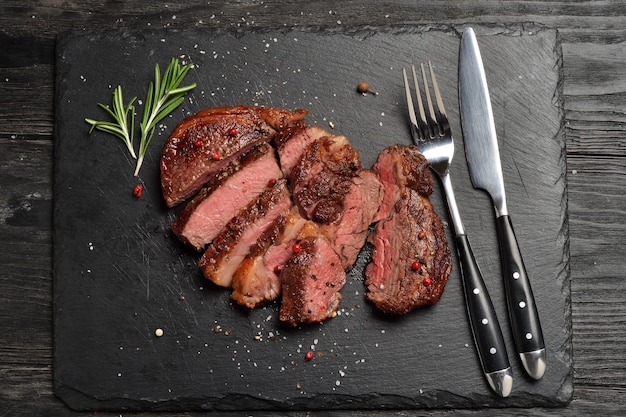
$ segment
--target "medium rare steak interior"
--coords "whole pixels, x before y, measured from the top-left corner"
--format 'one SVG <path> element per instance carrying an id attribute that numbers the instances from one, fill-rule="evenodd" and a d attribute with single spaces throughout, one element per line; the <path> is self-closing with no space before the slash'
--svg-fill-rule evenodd
<path id="1" fill-rule="evenodd" d="M 353 266 L 368 237 L 371 224 L 377 224 L 370 239 L 374 246 L 372 263 L 366 269 L 367 298 L 386 313 L 403 314 L 420 305 L 437 302 L 450 272 L 450 254 L 441 223 L 428 199 L 433 187 L 427 163 L 415 147 L 391 147 L 384 150 L 372 170 L 362 168 L 358 152 L 344 136 L 334 135 L 317 126 L 307 126 L 303 119 L 307 110 L 290 111 L 276 108 L 235 106 L 203 110 L 181 122 L 165 144 L 161 160 L 162 191 L 166 203 L 170 208 L 193 197 L 172 224 L 173 233 L 183 242 L 203 253 L 198 264 L 206 278 L 219 286 L 232 288 L 231 298 L 241 305 L 253 308 L 281 298 L 280 320 L 295 326 L 324 320 L 334 315 L 339 305 L 347 271 Z"/>
<path id="2" fill-rule="evenodd" d="M 184 242 L 192 246 L 199 251 L 205 248 L 220 232 L 225 225 L 244 207 L 264 191 L 269 183 L 281 179 L 283 175 L 279 167 L 272 147 L 266 143 L 261 143 L 233 160 L 213 177 L 208 182 L 185 208 L 171 226 L 175 234 Z"/>
<path id="3" fill-rule="evenodd" d="M 243 209 L 225 227 L 204 253 L 198 264 L 207 279 L 212 281 L 219 286 L 230 287 L 233 276 L 241 263 L 250 252 L 251 248 L 280 215 L 291 207 L 291 200 L 287 188 L 285 180 L 281 180 L 271 186 Z"/>
<path id="4" fill-rule="evenodd" d="M 292 206 L 290 210 L 275 220 L 273 226 L 268 229 L 251 249 L 248 255 L 241 264 L 235 274 L 232 281 L 233 292 L 231 296 L 236 302 L 249 308 L 253 308 L 274 300 L 281 294 L 281 271 L 292 253 L 298 235 L 307 221 L 301 216 L 296 208 Z"/>

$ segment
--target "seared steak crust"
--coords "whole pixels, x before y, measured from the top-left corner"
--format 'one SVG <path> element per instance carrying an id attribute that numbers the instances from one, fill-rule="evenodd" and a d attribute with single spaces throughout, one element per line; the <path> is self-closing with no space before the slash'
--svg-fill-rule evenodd
<path id="1" fill-rule="evenodd" d="M 370 225 L 373 221 L 383 198 L 383 187 L 377 176 L 369 170 L 362 169 L 357 176 L 352 178 L 349 190 L 341 202 L 342 208 L 340 218 L 331 223 L 320 225 L 320 230 L 329 240 L 332 246 L 341 258 L 344 269 L 348 270 L 353 266 L 359 253 L 366 241 Z"/>
<path id="2" fill-rule="evenodd" d="M 275 134 L 277 128 L 282 128 L 290 123 L 301 119 L 306 115 L 305 111 L 290 112 L 286 110 L 263 107 L 252 107 L 238 106 L 203 110 L 183 120 L 169 137 L 164 146 L 160 163 L 162 192 L 167 205 L 172 207 L 187 199 L 200 189 L 211 177 L 235 157 L 258 143 L 270 141 Z"/>
<path id="3" fill-rule="evenodd" d="M 357 176 L 362 168 L 358 153 L 348 142 L 346 136 L 323 136 L 308 146 L 299 161 L 293 168 L 291 173 L 292 191 L 294 202 L 308 219 L 320 223 L 332 223 L 341 217 L 343 210 L 343 199 L 350 189 L 353 177 Z"/>
<path id="4" fill-rule="evenodd" d="M 311 235 L 298 240 L 299 250 L 293 253 L 287 262 L 281 274 L 282 288 L 282 300 L 279 317 L 281 321 L 289 323 L 294 326 L 301 324 L 318 322 L 333 316 L 339 305 L 342 296 L 339 292 L 346 282 L 346 274 L 336 253 L 332 248 L 326 238 L 320 235 Z"/>
<path id="5" fill-rule="evenodd" d="M 429 198 L 432 191 L 432 177 L 428 171 L 429 163 L 414 146 L 404 146 L 396 145 L 382 151 L 373 169 L 379 174 L 386 191 L 385 198 L 392 198 L 392 201 L 386 201 L 381 207 L 388 212 L 379 213 L 383 219 L 377 225 L 371 238 L 373 245 L 372 262 L 367 266 L 365 283 L 368 290 L 366 297 L 371 301 L 383 312 L 394 314 L 405 314 L 417 307 L 435 303 L 439 300 L 446 284 L 452 267 L 451 256 L 442 222 L 435 212 Z"/>

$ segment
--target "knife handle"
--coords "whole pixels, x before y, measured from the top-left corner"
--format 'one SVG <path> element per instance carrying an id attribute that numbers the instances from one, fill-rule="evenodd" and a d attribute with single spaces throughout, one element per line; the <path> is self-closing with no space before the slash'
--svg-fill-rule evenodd
<path id="1" fill-rule="evenodd" d="M 484 373 L 487 375 L 502 371 L 510 375 L 510 366 L 502 333 L 497 317 L 479 268 L 472 251 L 467 236 L 463 234 L 456 237 L 456 243 L 460 264 L 467 309 L 473 335 Z M 498 392 L 506 397 L 510 391 L 510 386 L 507 393 Z"/>
<path id="2" fill-rule="evenodd" d="M 524 362 L 526 354 L 544 355 L 542 357 L 535 357 L 534 361 L 540 360 L 538 364 L 530 364 L 530 371 L 526 363 L 524 365 L 531 377 L 538 379 L 542 377 L 545 369 L 545 346 L 538 313 L 531 286 L 509 215 L 502 215 L 496 219 L 497 234 L 500 245 L 500 251 L 503 277 L 511 327 L 517 352 L 521 355 Z"/>

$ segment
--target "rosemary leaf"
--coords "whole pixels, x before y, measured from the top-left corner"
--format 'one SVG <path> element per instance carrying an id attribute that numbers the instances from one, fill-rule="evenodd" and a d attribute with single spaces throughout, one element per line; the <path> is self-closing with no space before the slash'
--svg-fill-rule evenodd
<path id="1" fill-rule="evenodd" d="M 114 135 L 123 141 L 131 154 L 132 158 L 137 158 L 134 148 L 133 140 L 134 122 L 134 108 L 133 104 L 137 97 L 133 97 L 127 105 L 124 105 L 123 96 L 121 86 L 119 86 L 114 90 L 111 107 L 98 102 L 98 106 L 105 110 L 116 122 L 102 121 L 97 121 L 86 117 L 85 121 L 92 126 L 89 131 L 90 134 L 95 129 Z M 129 113 L 130 115 L 130 126 L 129 123 Z"/>

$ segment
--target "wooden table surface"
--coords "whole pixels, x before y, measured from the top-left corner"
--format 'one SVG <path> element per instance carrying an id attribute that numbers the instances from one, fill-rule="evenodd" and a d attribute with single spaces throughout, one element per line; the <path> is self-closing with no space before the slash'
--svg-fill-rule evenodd
<path id="1" fill-rule="evenodd" d="M 626 100 L 626 2 L 619 0 L 595 1 L 500 1 L 476 0 L 469 2 L 423 1 L 305 1 L 255 0 L 146 2 L 142 1 L 42 1 L 0 0 L 0 416 L 27 415 L 68 416 L 93 414 L 73 412 L 53 395 L 52 270 L 52 237 L 55 40 L 59 33 L 71 29 L 152 28 L 239 28 L 251 27 L 428 24 L 505 23 L 534 22 L 558 29 L 563 51 L 565 132 L 567 150 L 573 334 L 574 394 L 572 402 L 564 409 L 431 410 L 351 413 L 377 416 L 450 415 L 623 415 L 626 411 L 626 284 L 624 269 L 626 265 L 626 135 L 624 131 Z M 329 413 L 293 412 L 292 416 L 325 415 Z"/>

